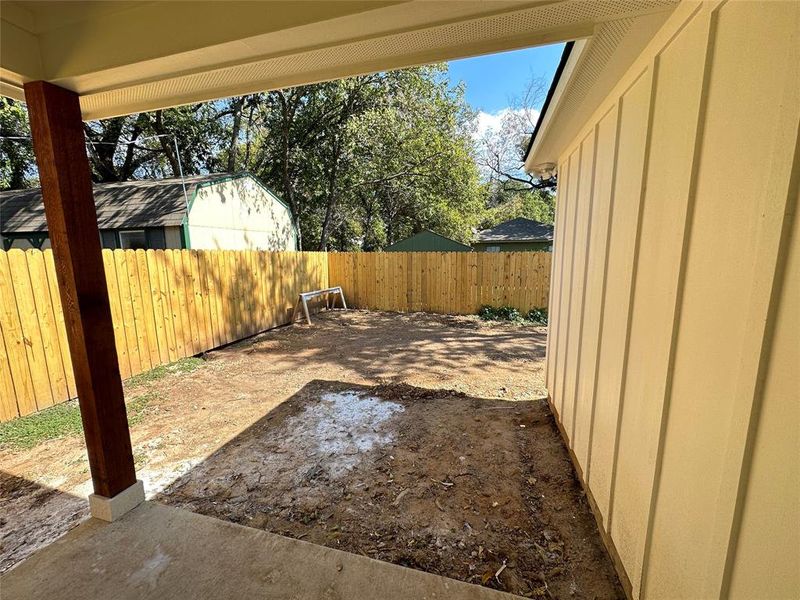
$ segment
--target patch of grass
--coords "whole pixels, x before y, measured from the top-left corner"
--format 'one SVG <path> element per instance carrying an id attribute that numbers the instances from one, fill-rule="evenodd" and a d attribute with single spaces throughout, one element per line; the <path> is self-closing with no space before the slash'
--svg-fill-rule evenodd
<path id="1" fill-rule="evenodd" d="M 128 387 L 135 387 L 160 380 L 170 374 L 182 374 L 189 373 L 203 366 L 205 362 L 202 358 L 194 357 L 188 357 L 166 365 L 160 365 L 148 371 L 141 373 L 130 378 L 126 382 Z"/>
<path id="2" fill-rule="evenodd" d="M 9 447 L 15 449 L 29 449 L 49 439 L 78 435 L 82 433 L 82 424 L 77 401 L 74 400 L 62 403 L 33 414 L 0 424 L 0 447 Z"/>
<path id="3" fill-rule="evenodd" d="M 502 321 L 523 324 L 528 324 L 547 325 L 547 308 L 536 308 L 532 309 L 523 315 L 518 309 L 510 306 L 495 307 L 489 306 L 482 306 L 478 313 L 479 317 L 485 321 Z"/>
<path id="4" fill-rule="evenodd" d="M 81 435 L 83 431 L 79 408 L 77 400 L 72 400 L 54 406 L 33 414 L 0 424 L 0 448 L 8 448 L 18 450 L 30 449 L 48 440 Z M 126 406 L 129 424 L 133 426 L 141 422 L 144 417 L 146 408 L 150 402 L 158 397 L 157 393 L 151 392 L 137 397 L 128 402 Z"/>

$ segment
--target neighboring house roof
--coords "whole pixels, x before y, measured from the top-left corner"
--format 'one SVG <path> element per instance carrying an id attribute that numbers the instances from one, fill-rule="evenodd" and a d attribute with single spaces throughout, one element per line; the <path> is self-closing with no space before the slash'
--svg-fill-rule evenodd
<path id="1" fill-rule="evenodd" d="M 430 230 L 424 230 L 414 235 L 399 241 L 385 248 L 385 251 L 405 251 L 409 252 L 420 251 L 472 251 L 471 247 L 441 235 Z"/>
<path id="2" fill-rule="evenodd" d="M 478 232 L 477 243 L 499 243 L 522 242 L 544 242 L 553 240 L 553 226 L 530 219 L 521 217 L 501 223 L 495 227 Z"/>
<path id="3" fill-rule="evenodd" d="M 181 178 L 132 181 L 116 183 L 95 184 L 93 188 L 99 229 L 107 229 L 170 226 L 180 226 L 186 212 L 186 199 Z M 3 233 L 45 231 L 47 227 L 40 187 L 22 190 L 11 190 L 0 192 L 0 229 Z M 224 174 L 210 174 L 185 178 L 186 194 L 190 200 L 197 185 L 232 176 Z"/>

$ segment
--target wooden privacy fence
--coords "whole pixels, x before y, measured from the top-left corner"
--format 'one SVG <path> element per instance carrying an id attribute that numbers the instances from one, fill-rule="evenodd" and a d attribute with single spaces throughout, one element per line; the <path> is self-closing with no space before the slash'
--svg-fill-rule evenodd
<path id="1" fill-rule="evenodd" d="M 513 306 L 524 313 L 533 308 L 547 307 L 548 302 L 551 253 L 540 252 L 485 253 L 481 252 L 387 252 L 383 253 L 329 253 L 329 284 L 343 287 L 348 304 L 353 307 L 407 312 L 420 311 L 453 314 L 475 314 L 482 305 L 500 306 Z"/>
<path id="2" fill-rule="evenodd" d="M 522 311 L 547 306 L 551 253 L 344 253 L 170 250 L 103 250 L 103 255 L 121 377 L 125 378 L 289 322 L 299 292 L 342 285 L 349 306 L 360 308 L 464 314 L 475 313 L 482 305 L 513 306 Z M 77 396 L 51 250 L 0 251 L 0 422 L 25 415 Z"/>
<path id="3" fill-rule="evenodd" d="M 199 353 L 289 321 L 294 303 L 300 291 L 328 287 L 328 263 L 324 253 L 168 250 L 104 250 L 103 254 L 120 369 L 123 379 L 157 366 Z M 0 421 L 28 414 L 76 396 L 75 385 L 51 251 L 27 250 L 0 251 Z"/>

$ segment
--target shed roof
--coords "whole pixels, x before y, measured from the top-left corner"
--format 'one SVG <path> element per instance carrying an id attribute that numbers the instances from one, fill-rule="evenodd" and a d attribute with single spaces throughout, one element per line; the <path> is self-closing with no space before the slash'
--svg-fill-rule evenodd
<path id="1" fill-rule="evenodd" d="M 99 184 L 93 186 L 99 229 L 171 226 L 180 225 L 186 212 L 186 202 L 181 178 L 158 179 Z M 0 229 L 3 233 L 45 231 L 47 227 L 40 187 L 22 190 L 11 190 L 0 192 Z M 226 175 L 211 174 L 185 178 L 187 194 L 191 197 L 197 185 L 215 180 Z"/>
<path id="2" fill-rule="evenodd" d="M 493 242 L 497 243 L 510 242 L 553 241 L 553 226 L 536 221 L 528 218 L 521 217 L 501 223 L 495 227 L 478 232 L 478 243 Z"/>
<path id="3" fill-rule="evenodd" d="M 399 241 L 385 248 L 386 251 L 405 251 L 409 252 L 420 251 L 472 251 L 471 247 L 456 241 L 430 230 L 425 229 L 409 237 Z"/>

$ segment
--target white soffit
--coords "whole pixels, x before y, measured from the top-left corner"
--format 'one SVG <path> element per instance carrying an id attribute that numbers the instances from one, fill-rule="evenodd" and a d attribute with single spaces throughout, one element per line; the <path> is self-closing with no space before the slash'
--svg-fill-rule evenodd
<path id="1" fill-rule="evenodd" d="M 588 120 L 666 20 L 670 13 L 663 12 L 632 18 L 624 18 L 599 24 L 592 38 L 576 43 L 569 57 L 536 137 L 525 162 L 525 170 L 536 173 L 538 166 L 557 163 L 562 153 L 580 132 Z"/>
<path id="2" fill-rule="evenodd" d="M 605 24 L 642 15 L 658 14 L 673 7 L 676 0 L 498 0 L 491 2 L 464 0 L 257 2 L 29 2 L 4 0 L 0 5 L 0 93 L 22 100 L 22 84 L 41 78 L 80 93 L 84 118 L 93 119 L 332 79 L 340 77 L 586 37 Z"/>

